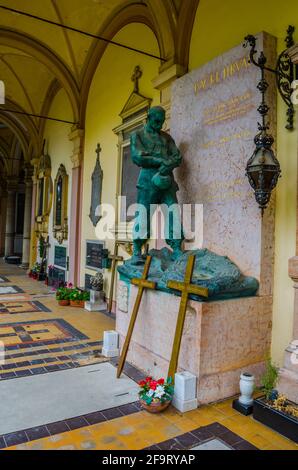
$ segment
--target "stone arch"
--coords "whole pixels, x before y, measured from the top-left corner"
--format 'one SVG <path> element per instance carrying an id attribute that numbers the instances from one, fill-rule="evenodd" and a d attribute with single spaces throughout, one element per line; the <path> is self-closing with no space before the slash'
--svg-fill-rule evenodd
<path id="1" fill-rule="evenodd" d="M 1 44 L 23 51 L 36 59 L 47 67 L 59 81 L 64 88 L 69 98 L 73 111 L 74 121 L 78 121 L 79 117 L 79 92 L 77 84 L 70 70 L 58 56 L 45 45 L 28 35 L 9 28 L 1 27 L 0 32 L 0 38 Z"/>
<path id="2" fill-rule="evenodd" d="M 23 108 L 22 108 L 13 101 L 9 99 L 6 99 L 6 103 L 12 112 L 0 112 L 0 121 L 2 120 L 4 122 L 4 116 L 10 117 L 11 122 L 14 122 L 17 127 L 22 131 L 28 142 L 28 149 L 27 154 L 28 158 L 31 156 L 32 152 L 37 155 L 39 151 L 39 139 L 37 126 L 36 126 L 31 117 L 24 114 L 14 114 L 13 111 L 22 112 L 26 113 Z"/>
<path id="3" fill-rule="evenodd" d="M 194 23 L 196 15 L 200 0 L 192 0 L 192 6 L 187 5 L 188 2 L 182 2 L 177 25 L 176 48 L 176 53 L 177 63 L 185 67 L 185 71 L 188 69 L 189 59 L 190 46 Z"/>
<path id="4" fill-rule="evenodd" d="M 144 24 L 150 28 L 156 37 L 158 43 L 161 56 L 168 56 L 174 52 L 174 42 L 172 34 L 164 34 L 165 38 L 161 37 L 162 29 L 157 28 L 157 22 L 156 18 L 152 16 L 150 10 L 146 4 L 131 4 L 114 11 L 107 19 L 98 34 L 108 39 L 112 40 L 115 35 L 124 27 L 132 23 L 140 23 Z M 108 43 L 98 40 L 94 40 L 92 45 L 89 50 L 82 73 L 81 80 L 81 109 L 80 120 L 81 126 L 84 126 L 86 109 L 89 91 L 94 74 L 107 47 Z"/>
<path id="5" fill-rule="evenodd" d="M 47 91 L 46 95 L 44 99 L 43 104 L 41 111 L 41 115 L 46 116 L 48 116 L 49 111 L 52 103 L 55 97 L 62 87 L 60 81 L 55 78 L 51 83 Z M 39 130 L 39 146 L 40 152 L 42 149 L 43 141 L 43 137 L 45 129 L 46 120 L 44 119 L 40 119 Z"/>
<path id="6" fill-rule="evenodd" d="M 14 134 L 18 139 L 20 143 L 24 156 L 24 160 L 26 161 L 30 161 L 29 146 L 29 141 L 28 136 L 24 130 L 10 115 L 1 113 L 0 118 L 0 122 L 3 122 L 8 127 L 9 127 Z"/>

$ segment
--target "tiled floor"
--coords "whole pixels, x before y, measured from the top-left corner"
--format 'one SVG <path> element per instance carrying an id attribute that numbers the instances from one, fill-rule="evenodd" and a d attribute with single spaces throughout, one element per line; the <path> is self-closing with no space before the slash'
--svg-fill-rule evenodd
<path id="1" fill-rule="evenodd" d="M 157 449 L 185 449 L 203 445 L 202 449 L 225 447 L 233 449 L 253 449 L 298 450 L 297 445 L 249 417 L 242 416 L 232 408 L 232 399 L 219 403 L 201 407 L 196 410 L 182 414 L 171 407 L 162 414 L 153 415 L 141 410 L 138 402 L 101 411 L 95 410 L 87 415 L 77 415 L 68 420 L 51 423 L 47 422 L 40 426 L 0 436 L 0 448 L 15 449 L 100 449 L 115 450 L 152 448 Z M 57 306 L 53 293 L 44 284 L 29 279 L 20 268 L 0 263 L 0 277 L 6 280 L 1 286 L 15 286 L 25 292 L 9 294 L 10 299 L 0 295 L 0 304 L 6 302 L 18 302 L 17 313 L 0 311 L 0 339 L 6 343 L 6 360 L 0 371 L 0 387 L 3 380 L 11 379 L 17 388 L 25 376 L 46 373 L 105 361 L 101 355 L 103 332 L 114 328 L 114 320 L 105 314 L 88 312 L 83 309 Z M 49 311 L 25 311 L 29 302 L 41 302 Z M 130 366 L 126 364 L 125 374 L 137 380 L 141 376 Z"/>

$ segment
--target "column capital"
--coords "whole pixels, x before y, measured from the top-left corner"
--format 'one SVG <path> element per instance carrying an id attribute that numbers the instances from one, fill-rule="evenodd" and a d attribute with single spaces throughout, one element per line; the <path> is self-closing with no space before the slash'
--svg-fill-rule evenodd
<path id="1" fill-rule="evenodd" d="M 173 81 L 182 76 L 187 72 L 186 67 L 183 66 L 179 64 L 171 63 L 168 62 L 162 66 L 159 71 L 159 75 L 152 80 L 153 87 L 159 90 L 163 90 L 165 88 L 170 86 Z"/>
<path id="2" fill-rule="evenodd" d="M 166 112 L 166 119 L 164 127 L 165 130 L 169 131 L 171 126 L 170 124 L 171 114 L 171 86 L 174 81 L 178 78 L 182 76 L 187 72 L 186 67 L 176 63 L 172 60 L 162 65 L 159 70 L 159 75 L 152 80 L 152 84 L 154 88 L 160 91 L 160 98 L 161 104 L 164 108 Z"/>
<path id="3" fill-rule="evenodd" d="M 14 192 L 16 191 L 18 186 L 18 182 L 19 182 L 17 178 L 13 177 L 8 177 L 7 180 L 7 192 L 9 193 Z"/>
<path id="4" fill-rule="evenodd" d="M 24 181 L 26 186 L 32 186 L 33 182 L 32 178 L 33 176 L 34 171 L 34 167 L 29 164 L 28 164 L 24 166 L 25 176 Z"/>
<path id="5" fill-rule="evenodd" d="M 84 129 L 78 128 L 77 126 L 73 126 L 71 131 L 68 136 L 69 140 L 73 142 L 73 153 L 70 158 L 71 158 L 73 164 L 73 168 L 76 168 L 80 166 L 83 159 L 83 150 L 84 136 L 85 132 Z"/>
<path id="6" fill-rule="evenodd" d="M 32 182 L 35 183 L 37 182 L 37 170 L 40 159 L 41 158 L 35 157 L 30 160 L 33 170 L 32 175 Z"/>
<path id="7" fill-rule="evenodd" d="M 298 283 L 298 256 L 293 256 L 295 257 L 290 258 L 288 264 L 288 271 L 289 277 L 291 277 L 294 282 L 294 283 Z M 298 288 L 298 285 L 297 286 Z"/>

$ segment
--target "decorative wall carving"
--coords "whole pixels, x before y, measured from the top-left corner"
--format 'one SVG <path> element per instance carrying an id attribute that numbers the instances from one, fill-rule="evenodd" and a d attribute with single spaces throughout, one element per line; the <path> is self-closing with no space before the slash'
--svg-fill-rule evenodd
<path id="1" fill-rule="evenodd" d="M 100 211 L 102 192 L 103 171 L 100 162 L 100 158 L 101 148 L 99 142 L 95 151 L 97 155 L 96 162 L 94 170 L 92 174 L 92 182 L 91 199 L 91 203 L 89 217 L 92 222 L 93 226 L 95 227 L 99 221 L 101 217 Z"/>
<path id="2" fill-rule="evenodd" d="M 55 181 L 54 186 L 54 200 L 53 223 L 53 233 L 59 244 L 62 244 L 63 241 L 68 239 L 68 176 L 65 168 L 63 164 L 61 164 L 58 170 Z"/>

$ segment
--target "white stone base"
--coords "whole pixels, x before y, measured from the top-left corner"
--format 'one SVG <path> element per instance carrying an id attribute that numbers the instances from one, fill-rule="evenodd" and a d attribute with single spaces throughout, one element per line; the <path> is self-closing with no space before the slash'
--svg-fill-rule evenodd
<path id="1" fill-rule="evenodd" d="M 88 301 L 86 302 L 85 303 L 85 309 L 88 311 L 92 312 L 96 312 L 105 311 L 107 308 L 107 303 L 103 301 L 101 302 L 92 303 Z"/>
<path id="2" fill-rule="evenodd" d="M 114 350 L 106 348 L 102 348 L 102 355 L 109 358 L 118 357 L 120 353 L 119 349 L 114 349 Z"/>
<path id="3" fill-rule="evenodd" d="M 198 406 L 198 401 L 196 398 L 191 400 L 185 400 L 187 401 L 178 398 L 174 396 L 172 401 L 172 405 L 178 410 L 183 413 L 186 412 L 196 409 Z"/>
<path id="4" fill-rule="evenodd" d="M 102 355 L 110 358 L 119 356 L 120 351 L 119 350 L 119 336 L 117 332 L 112 330 L 108 331 L 104 331 L 104 338 L 103 342 Z"/>
<path id="5" fill-rule="evenodd" d="M 260 376 L 264 371 L 264 363 L 271 341 L 272 297 L 268 295 L 254 297 L 208 302 L 189 301 L 182 340 L 178 367 L 178 371 L 187 371 L 197 376 L 197 399 L 200 404 L 214 402 L 234 395 L 239 393 L 239 379 L 241 372 L 248 372 L 254 375 L 257 383 Z M 180 301 L 180 297 L 158 291 L 148 291 L 144 292 L 128 353 L 127 360 L 145 373 L 156 378 L 166 377 L 172 350 L 173 341 Z M 116 329 L 120 336 L 120 346 L 121 348 L 127 333 L 130 318 L 137 292 L 137 287 L 129 285 L 129 305 L 128 314 L 117 308 L 116 321 Z"/>

